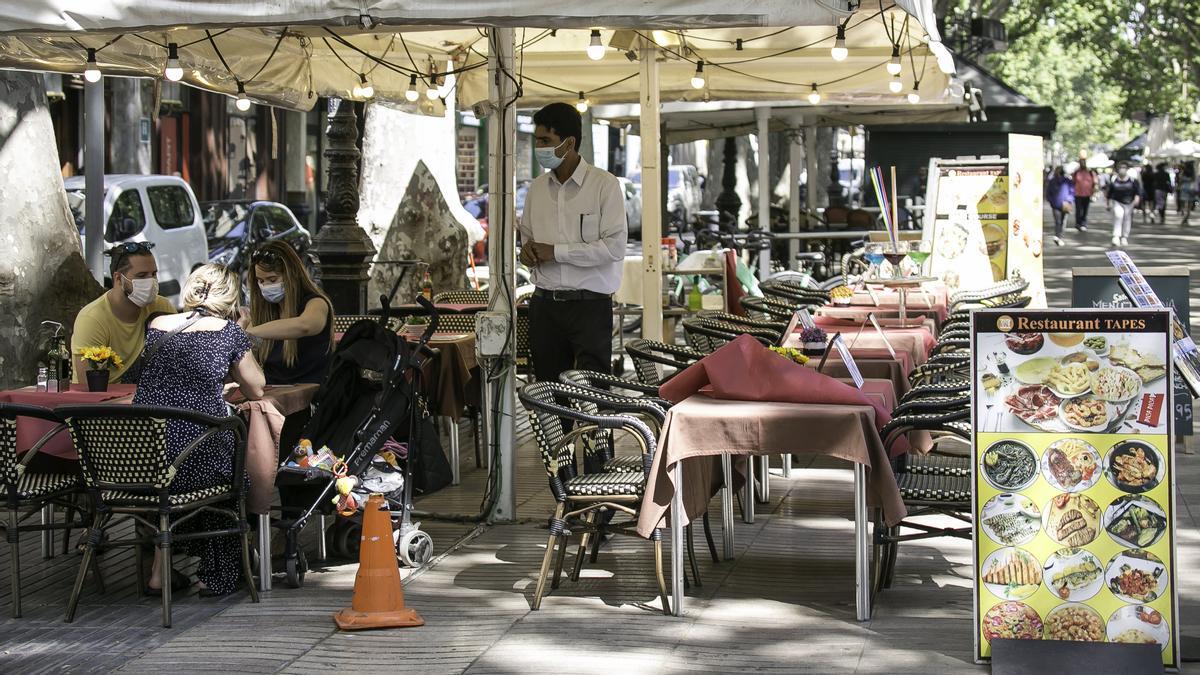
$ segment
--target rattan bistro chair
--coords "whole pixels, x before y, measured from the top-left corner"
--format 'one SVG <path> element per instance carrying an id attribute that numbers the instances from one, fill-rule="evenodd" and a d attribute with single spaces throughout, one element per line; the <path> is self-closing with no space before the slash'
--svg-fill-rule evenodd
<path id="1" fill-rule="evenodd" d="M 784 302 L 777 298 L 747 296 L 739 300 L 742 306 L 753 319 L 781 321 L 785 323 L 789 322 L 799 307 L 789 302 Z"/>
<path id="2" fill-rule="evenodd" d="M 27 471 L 29 463 L 49 440 L 66 428 L 59 417 L 49 409 L 29 405 L 0 403 L 0 480 L 3 484 L 8 517 L 0 526 L 4 529 L 10 550 L 11 603 L 13 617 L 18 619 L 22 615 L 20 577 L 20 533 L 37 531 L 50 533 L 49 549 L 53 548 L 53 530 L 64 529 L 63 541 L 65 546 L 71 529 L 85 526 L 74 518 L 80 513 L 78 505 L 68 500 L 78 494 L 81 488 L 80 476 L 75 474 L 35 473 Z M 44 420 L 55 426 L 18 459 L 17 416 Z M 42 522 L 38 524 L 24 522 L 47 506 L 56 504 L 66 507 L 66 518 L 64 523 Z"/>
<path id="3" fill-rule="evenodd" d="M 489 303 L 488 291 L 483 290 L 463 289 L 464 290 L 447 291 L 438 293 L 431 299 L 435 305 L 442 304 L 481 304 L 485 305 Z"/>
<path id="4" fill-rule="evenodd" d="M 969 402 L 965 407 L 960 400 L 946 404 L 954 407 L 937 412 L 908 413 L 895 416 L 880 432 L 887 448 L 900 437 L 915 429 L 929 431 L 934 438 L 935 450 L 927 456 L 902 455 L 892 462 L 902 500 L 909 511 L 903 522 L 893 527 L 885 526 L 877 510 L 874 531 L 874 546 L 876 565 L 874 584 L 876 590 L 890 587 L 894 576 L 899 543 L 941 537 L 972 538 L 971 513 L 972 489 L 969 456 L 938 453 L 936 445 L 948 441 L 968 444 L 971 438 Z M 960 522 L 961 526 L 939 526 L 913 520 L 926 515 L 945 515 Z M 915 532 L 902 535 L 901 527 Z"/>
<path id="5" fill-rule="evenodd" d="M 378 323 L 380 319 L 380 315 L 334 315 L 334 329 L 335 333 L 343 333 L 348 332 L 353 325 L 361 321 L 366 320 Z M 387 326 L 394 331 L 399 330 L 402 323 L 402 317 L 396 316 L 389 316 Z"/>
<path id="6" fill-rule="evenodd" d="M 704 319 L 713 319 L 738 326 L 742 326 L 751 329 L 762 329 L 780 334 L 787 330 L 788 321 L 781 322 L 747 317 L 718 310 L 704 310 L 697 313 L 697 317 Z"/>
<path id="7" fill-rule="evenodd" d="M 576 565 L 580 565 L 590 537 L 606 531 L 636 536 L 636 522 L 646 485 L 646 470 L 578 474 L 574 454 L 575 440 L 589 434 L 611 430 L 625 432 L 636 442 L 645 458 L 642 466 L 650 467 L 656 441 L 651 429 L 639 420 L 627 415 L 589 415 L 558 403 L 557 398 L 569 397 L 570 393 L 566 385 L 553 382 L 537 382 L 523 387 L 518 396 L 527 411 L 556 504 L 555 512 L 549 523 L 549 537 L 531 609 L 539 610 L 552 563 L 557 557 L 552 585 L 557 588 L 569 539 L 573 529 L 582 533 Z M 657 528 L 651 538 L 654 544 L 656 577 L 665 615 L 670 615 L 670 606 L 663 569 L 662 530 Z M 631 520 L 597 527 L 596 514 L 604 508 L 631 516 Z M 569 433 L 562 431 L 567 420 L 574 425 Z"/>
<path id="8" fill-rule="evenodd" d="M 96 508 L 79 572 L 68 605 L 65 621 L 73 620 L 87 569 L 96 552 L 102 530 L 114 516 L 126 516 L 154 532 L 154 541 L 163 553 L 162 626 L 171 626 L 171 555 L 173 542 L 236 535 L 241 539 L 243 572 L 253 603 L 260 601 L 250 562 L 250 534 L 245 505 L 245 459 L 247 432 L 243 420 L 236 416 L 221 418 L 186 410 L 153 406 L 93 405 L 61 407 L 55 410 L 68 427 L 80 457 L 84 484 Z M 182 494 L 171 494 L 170 488 L 180 466 L 206 439 L 229 432 L 235 437 L 232 482 Z M 167 457 L 166 434 L 168 420 L 192 423 L 204 431 L 171 462 Z M 176 527 L 203 512 L 216 513 L 234 519 L 236 526 L 226 529 L 175 534 Z M 144 586 L 140 552 L 144 537 L 107 542 L 112 546 L 133 546 L 138 551 L 137 572 L 139 593 Z"/>
<path id="9" fill-rule="evenodd" d="M 714 319 L 691 317 L 682 321 L 685 337 L 691 347 L 706 354 L 711 353 L 743 334 L 749 335 L 765 346 L 777 345 L 781 339 L 780 333 L 769 329 L 748 327 Z"/>
<path id="10" fill-rule="evenodd" d="M 658 386 L 667 381 L 676 374 L 705 357 L 705 353 L 690 347 L 642 339 L 636 339 L 625 343 L 625 349 L 633 364 L 635 373 L 640 383 Z"/>

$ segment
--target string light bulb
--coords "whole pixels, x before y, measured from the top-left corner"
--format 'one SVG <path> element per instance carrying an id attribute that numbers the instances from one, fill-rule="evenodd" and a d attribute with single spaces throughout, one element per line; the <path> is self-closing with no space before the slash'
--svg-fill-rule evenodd
<path id="1" fill-rule="evenodd" d="M 87 52 L 87 60 L 85 69 L 83 73 L 84 79 L 88 82 L 94 83 L 100 81 L 102 74 L 98 67 L 96 56 L 96 50 L 88 47 Z"/>
<path id="2" fill-rule="evenodd" d="M 703 89 L 706 83 L 706 79 L 703 72 L 704 61 L 700 59 L 697 63 L 696 70 L 691 80 L 691 86 L 695 89 Z"/>
<path id="3" fill-rule="evenodd" d="M 237 84 L 237 92 L 235 100 L 235 107 L 240 111 L 245 112 L 249 110 L 251 106 L 251 102 L 247 97 L 243 83 L 239 81 Z"/>
<path id="4" fill-rule="evenodd" d="M 810 104 L 815 105 L 819 104 L 821 101 L 821 95 L 818 89 L 816 84 L 814 83 L 811 88 L 811 90 L 807 98 Z"/>
<path id="5" fill-rule="evenodd" d="M 910 104 L 916 104 L 920 102 L 920 97 L 918 89 L 919 87 L 919 83 L 914 83 L 913 89 L 907 94 L 907 99 Z"/>
<path id="6" fill-rule="evenodd" d="M 353 94 L 356 98 L 369 99 L 373 98 L 375 93 L 373 86 L 368 79 L 365 73 L 359 74 L 359 83 L 353 87 Z"/>
<path id="7" fill-rule="evenodd" d="M 604 57 L 606 49 L 602 43 L 600 31 L 597 29 L 592 29 L 590 35 L 590 40 L 589 45 L 586 49 L 587 56 L 592 60 L 600 60 Z"/>
<path id="8" fill-rule="evenodd" d="M 416 84 L 417 76 L 414 74 L 410 76 L 410 80 L 407 88 L 405 92 L 405 97 L 408 102 L 417 102 L 419 95 L 416 89 Z"/>
<path id="9" fill-rule="evenodd" d="M 182 79 L 184 72 L 180 64 L 178 56 L 178 44 L 171 42 L 168 46 L 168 56 L 164 70 L 164 75 L 166 79 L 173 82 L 177 82 Z"/>
<path id="10" fill-rule="evenodd" d="M 585 96 L 583 90 L 578 93 L 578 99 L 575 105 L 576 110 L 581 114 L 585 113 L 588 109 L 589 105 L 587 98 Z"/>
<path id="11" fill-rule="evenodd" d="M 894 76 L 899 75 L 902 69 L 900 53 L 900 49 L 898 44 L 893 44 L 892 54 L 886 66 L 886 69 L 888 73 Z"/>
<path id="12" fill-rule="evenodd" d="M 848 50 L 846 46 L 845 29 L 844 24 L 838 26 L 837 32 L 834 45 L 831 49 L 831 57 L 836 61 L 844 61 L 848 55 Z"/>
<path id="13" fill-rule="evenodd" d="M 431 101 L 436 100 L 439 96 L 438 77 L 436 73 L 431 73 L 429 80 L 429 85 L 425 93 L 427 99 Z"/>
<path id="14" fill-rule="evenodd" d="M 903 88 L 903 84 L 899 75 L 900 74 L 895 74 L 889 82 L 889 90 L 893 93 L 897 94 L 901 93 Z"/>

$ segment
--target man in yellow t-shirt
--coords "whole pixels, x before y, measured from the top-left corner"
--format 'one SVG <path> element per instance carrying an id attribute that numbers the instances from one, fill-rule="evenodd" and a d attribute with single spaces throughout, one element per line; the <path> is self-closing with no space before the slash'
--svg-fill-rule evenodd
<path id="1" fill-rule="evenodd" d="M 117 382 L 129 369 L 141 354 L 144 346 L 147 320 L 151 315 L 166 313 L 174 314 L 176 310 L 166 298 L 158 295 L 157 267 L 155 258 L 151 251 L 154 246 L 153 242 L 127 242 L 116 246 L 104 253 L 110 257 L 110 274 L 113 284 L 111 289 L 83 308 L 76 317 L 71 343 L 74 359 L 73 382 L 81 383 L 86 366 L 79 357 L 83 348 L 102 346 L 110 347 L 122 358 L 123 366 L 110 371 L 110 382 Z"/>

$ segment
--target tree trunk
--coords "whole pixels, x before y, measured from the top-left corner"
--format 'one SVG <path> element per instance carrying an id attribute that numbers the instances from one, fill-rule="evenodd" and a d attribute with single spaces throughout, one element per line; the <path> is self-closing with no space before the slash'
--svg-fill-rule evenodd
<path id="1" fill-rule="evenodd" d="M 78 231 L 67 205 L 58 164 L 54 132 L 48 112 L 43 79 L 40 74 L 0 70 L 0 177 L 0 210 L 5 216 L 0 235 L 8 254 L 0 257 L 0 314 L 6 318 L 0 325 L 0 388 L 23 386 L 34 382 L 41 341 L 40 323 L 47 320 L 58 321 L 69 331 L 80 308 L 104 291 L 87 269 L 83 259 Z"/>
<path id="2" fill-rule="evenodd" d="M 110 144 L 111 152 L 109 164 L 110 172 L 116 174 L 151 174 L 151 139 L 142 140 L 142 120 L 150 121 L 151 117 L 149 110 L 153 94 L 147 81 L 140 78 L 112 77 L 106 83 L 112 93 L 111 99 L 113 107 L 110 117 Z"/>

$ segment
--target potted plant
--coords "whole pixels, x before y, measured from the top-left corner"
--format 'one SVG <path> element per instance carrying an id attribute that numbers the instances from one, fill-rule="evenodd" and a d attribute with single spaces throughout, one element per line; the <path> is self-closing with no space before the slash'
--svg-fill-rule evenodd
<path id="1" fill-rule="evenodd" d="M 123 367 L 123 362 L 120 356 L 108 346 L 98 346 L 81 349 L 80 357 L 87 365 L 88 369 L 86 374 L 88 390 L 94 392 L 102 392 L 107 391 L 110 373 L 110 369 Z"/>
<path id="2" fill-rule="evenodd" d="M 805 353 L 811 356 L 823 354 L 826 349 L 827 335 L 825 331 L 817 327 L 811 327 L 802 329 L 800 336 L 803 347 Z"/>

